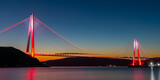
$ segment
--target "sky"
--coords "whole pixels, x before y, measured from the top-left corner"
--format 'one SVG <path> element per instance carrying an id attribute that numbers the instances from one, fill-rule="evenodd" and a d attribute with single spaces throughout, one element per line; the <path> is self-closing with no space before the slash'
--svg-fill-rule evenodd
<path id="1" fill-rule="evenodd" d="M 109 54 L 125 46 L 131 42 L 136 38 L 145 50 L 149 56 L 160 56 L 160 5 L 160 1 L 156 0 L 0 0 L 0 31 L 16 23 L 29 17 L 32 12 L 35 14 L 33 15 L 61 35 L 71 42 L 80 47 L 92 53 L 103 54 Z M 44 45 L 43 42 L 46 44 L 44 37 L 42 42 L 39 43 L 39 49 L 44 47 L 40 47 L 40 44 Z M 21 42 L 24 39 L 19 39 L 15 41 Z M 5 40 L 3 34 L 0 38 L 1 39 Z M 46 45 L 46 49 L 54 46 L 48 46 Z M 46 32 L 51 35 L 50 33 L 45 30 L 41 32 Z M 21 32 L 15 32 L 15 34 L 19 34 Z M 50 37 L 46 37 L 46 41 Z M 26 23 L 23 25 L 27 25 L 27 21 Z M 7 35 L 13 31 L 10 31 Z M 25 47 L 23 44 L 21 47 Z M 50 41 L 48 45 L 52 42 Z M 27 33 L 27 29 L 25 32 Z M 4 43 L 8 45 L 10 44 Z"/>

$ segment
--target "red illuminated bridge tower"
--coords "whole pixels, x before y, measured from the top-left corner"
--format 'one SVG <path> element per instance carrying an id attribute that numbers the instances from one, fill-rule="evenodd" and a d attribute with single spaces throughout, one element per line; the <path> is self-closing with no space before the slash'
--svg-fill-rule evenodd
<path id="1" fill-rule="evenodd" d="M 141 62 L 141 60 L 139 50 L 139 44 L 137 40 L 138 39 L 134 39 L 134 44 L 133 57 L 133 64 L 132 65 L 134 66 L 136 62 L 135 57 L 135 53 L 137 49 L 138 59 L 139 64 L 137 65 L 142 65 Z"/>
<path id="2" fill-rule="evenodd" d="M 35 52 L 34 43 L 34 17 L 33 12 L 29 18 L 29 24 L 28 37 L 27 43 L 26 54 L 28 54 L 32 56 L 33 58 L 35 56 Z M 31 54 L 29 54 L 30 44 L 30 39 L 31 41 Z"/>

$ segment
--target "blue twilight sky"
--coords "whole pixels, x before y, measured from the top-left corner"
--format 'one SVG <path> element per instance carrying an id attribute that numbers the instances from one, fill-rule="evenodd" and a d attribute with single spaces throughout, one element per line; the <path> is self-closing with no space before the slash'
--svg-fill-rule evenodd
<path id="1" fill-rule="evenodd" d="M 156 0 L 0 0 L 0 30 L 2 30 L 30 16 L 30 12 L 34 12 L 35 16 L 36 17 L 43 22 L 53 29 L 58 33 L 73 43 L 85 49 L 90 52 L 99 53 L 105 53 L 105 54 L 113 52 L 123 47 L 133 41 L 134 38 L 138 38 L 137 39 L 141 45 L 147 52 L 151 56 L 160 56 L 160 5 L 160 1 Z"/>

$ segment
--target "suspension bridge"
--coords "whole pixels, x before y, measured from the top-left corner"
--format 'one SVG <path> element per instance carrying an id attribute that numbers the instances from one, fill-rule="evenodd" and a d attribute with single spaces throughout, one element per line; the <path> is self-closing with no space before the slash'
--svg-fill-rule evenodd
<path id="1" fill-rule="evenodd" d="M 102 55 L 92 54 L 92 53 L 87 51 L 83 49 L 78 46 L 77 46 L 69 41 L 65 38 L 63 37 L 55 31 L 49 27 L 41 21 L 35 17 L 34 16 L 33 12 L 30 17 L 23 20 L 5 29 L 0 31 L 0 35 L 1 34 L 6 31 L 28 20 L 29 20 L 28 34 L 27 43 L 26 50 L 26 54 L 27 54 L 33 57 L 38 56 L 58 56 L 73 57 L 96 57 L 107 58 L 126 59 L 133 60 L 133 61 L 132 65 L 134 66 L 135 65 L 143 65 L 142 58 L 140 57 L 140 53 L 139 49 L 140 49 L 145 53 L 144 49 L 141 46 L 137 40 L 138 39 L 133 39 L 135 40 L 126 46 L 117 51 L 116 51 L 113 53 L 112 54 L 120 52 L 120 51 L 125 49 L 129 46 L 133 44 L 133 58 L 123 58 L 113 57 L 109 57 L 106 55 Z M 84 53 L 58 53 L 52 54 L 36 53 L 35 50 L 35 40 L 34 38 L 35 34 L 34 36 L 35 21 L 38 21 L 40 23 L 49 30 L 55 34 L 68 43 L 74 47 L 84 52 Z M 138 60 L 135 56 L 136 52 L 138 56 Z M 31 52 L 30 50 L 31 48 Z M 138 64 L 137 63 L 138 61 Z"/>

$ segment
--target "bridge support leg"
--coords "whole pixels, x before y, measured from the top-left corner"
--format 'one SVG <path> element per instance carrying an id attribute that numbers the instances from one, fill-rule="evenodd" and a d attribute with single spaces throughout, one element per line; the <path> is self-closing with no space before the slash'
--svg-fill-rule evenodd
<path id="1" fill-rule="evenodd" d="M 28 38 L 27 43 L 26 54 L 29 54 L 29 50 L 30 48 L 29 49 L 30 45 L 30 37 L 31 39 L 31 56 L 34 57 L 35 55 L 34 41 L 34 17 L 33 12 L 31 16 L 30 15 L 29 25 Z"/>
<path id="2" fill-rule="evenodd" d="M 136 41 L 137 49 L 138 57 L 139 65 L 141 65 L 141 62 L 139 50 L 139 45 L 138 41 Z"/>
<path id="3" fill-rule="evenodd" d="M 134 67 L 135 63 L 135 55 L 136 43 L 134 39 L 134 43 L 133 48 L 134 46 L 133 55 L 133 64 L 132 64 Z"/>
<path id="4" fill-rule="evenodd" d="M 31 32 L 30 23 L 29 21 L 29 25 L 28 36 L 27 43 L 26 54 L 29 54 L 29 50 L 30 42 Z"/>
<path id="5" fill-rule="evenodd" d="M 31 18 L 31 22 L 32 34 L 32 45 L 31 48 L 32 46 L 31 50 L 31 54 L 33 58 L 35 53 L 34 44 L 34 16 L 32 12 Z"/>

